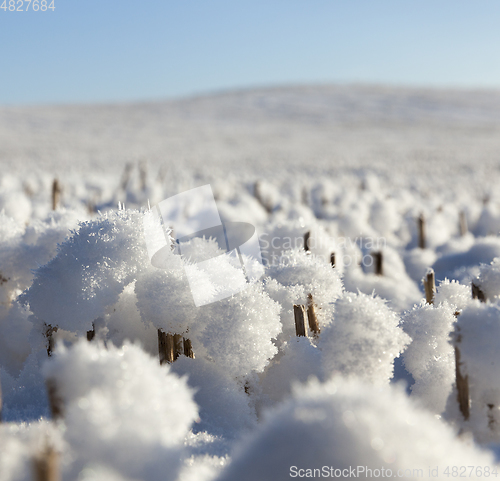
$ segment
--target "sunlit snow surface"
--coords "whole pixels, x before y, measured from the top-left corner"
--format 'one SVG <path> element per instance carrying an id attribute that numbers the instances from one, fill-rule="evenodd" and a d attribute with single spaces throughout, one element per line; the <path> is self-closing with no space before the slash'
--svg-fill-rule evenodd
<path id="1" fill-rule="evenodd" d="M 62 479 L 133 480 L 290 479 L 291 469 L 352 466 L 401 469 L 440 465 L 439 478 L 447 479 L 443 469 L 456 464 L 491 466 L 500 445 L 500 363 L 497 350 L 500 319 L 500 92 L 393 88 L 378 86 L 305 86 L 236 91 L 178 100 L 135 104 L 23 107 L 0 107 L 0 364 L 4 425 L 0 425 L 0 481 L 31 480 L 31 460 L 48 444 L 61 453 Z M 196 238 L 182 246 L 184 257 L 163 248 L 160 268 L 151 263 L 144 237 L 144 212 L 167 198 L 210 183 L 222 222 L 244 222 L 256 228 L 265 266 L 263 278 L 250 286 L 234 269 L 215 240 Z M 191 339 L 195 359 L 182 356 L 170 366 L 159 366 L 157 329 Z M 313 303 L 321 332 L 302 339 L 295 336 L 294 305 Z M 471 418 L 466 421 L 458 408 L 454 345 L 462 350 L 462 375 L 469 375 Z M 65 420 L 54 426 L 50 419 L 46 382 L 57 384 Z M 241 292 L 200 307 L 193 301 L 192 285 L 212 298 L 225 284 Z M 425 303 L 422 279 L 430 266 L 434 269 L 438 285 L 433 306 Z M 46 325 L 57 326 L 60 343 L 47 361 Z M 216 279 L 204 274 L 195 264 L 208 259 L 219 274 Z M 482 290 L 489 302 L 472 301 L 470 282 Z M 418 216 L 425 218 L 425 247 L 419 247 Z M 383 275 L 376 274 L 372 253 L 382 252 Z M 51 194 L 57 177 L 57 209 L 53 212 Z M 96 338 L 89 344 L 85 334 L 95 326 Z M 304 235 L 308 238 L 309 253 L 304 252 Z"/>

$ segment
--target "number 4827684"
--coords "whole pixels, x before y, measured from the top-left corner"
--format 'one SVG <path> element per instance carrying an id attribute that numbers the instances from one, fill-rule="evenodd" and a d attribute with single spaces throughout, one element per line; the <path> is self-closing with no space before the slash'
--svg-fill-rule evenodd
<path id="1" fill-rule="evenodd" d="M 0 6 L 1 10 L 14 12 L 15 11 L 21 12 L 22 11 L 29 11 L 30 9 L 34 11 L 40 11 L 55 10 L 54 0 L 51 0 L 50 3 L 46 0 L 3 0 Z"/>

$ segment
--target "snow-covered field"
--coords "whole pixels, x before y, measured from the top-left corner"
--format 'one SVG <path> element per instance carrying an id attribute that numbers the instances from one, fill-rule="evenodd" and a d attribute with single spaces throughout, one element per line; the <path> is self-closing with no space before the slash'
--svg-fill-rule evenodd
<path id="1" fill-rule="evenodd" d="M 497 477 L 500 457 L 500 203 L 500 91 L 453 91 L 360 86 L 306 86 L 242 91 L 158 103 L 0 108 L 0 379 L 1 383 L 0 480 L 58 479 L 39 475 L 54 468 L 64 480 L 276 480 L 307 477 L 392 477 L 436 479 Z M 162 258 L 163 268 L 152 266 L 142 225 L 152 206 L 174 195 L 210 183 L 222 221 L 252 223 L 258 233 L 266 272 L 256 283 L 248 284 L 214 240 L 195 238 L 182 246 L 183 257 L 167 248 Z M 244 288 L 235 295 L 196 308 L 186 272 L 190 272 L 201 292 L 214 297 L 226 285 Z M 160 365 L 161 340 L 171 335 L 182 355 Z M 438 289 L 426 296 L 422 280 L 432 267 Z M 307 337 L 295 335 L 300 306 L 305 306 Z M 207 277 L 197 263 L 211 258 L 217 275 Z"/>

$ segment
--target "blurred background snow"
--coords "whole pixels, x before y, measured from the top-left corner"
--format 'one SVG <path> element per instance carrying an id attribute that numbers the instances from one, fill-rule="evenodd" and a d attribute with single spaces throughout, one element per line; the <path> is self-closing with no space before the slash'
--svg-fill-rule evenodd
<path id="1" fill-rule="evenodd" d="M 162 166 L 165 175 L 172 171 L 209 172 L 243 174 L 247 172 L 278 176 L 285 170 L 298 170 L 313 173 L 370 169 L 389 175 L 452 176 L 446 180 L 451 185 L 460 176 L 497 173 L 499 164 L 500 128 L 500 91 L 448 90 L 351 85 L 341 86 L 316 86 L 250 89 L 161 102 L 94 105 L 15 107 L 0 107 L 0 158 L 5 170 L 14 172 L 38 170 L 65 177 L 75 173 L 89 177 L 105 174 L 119 175 L 126 162 L 146 162 L 156 169 Z"/>

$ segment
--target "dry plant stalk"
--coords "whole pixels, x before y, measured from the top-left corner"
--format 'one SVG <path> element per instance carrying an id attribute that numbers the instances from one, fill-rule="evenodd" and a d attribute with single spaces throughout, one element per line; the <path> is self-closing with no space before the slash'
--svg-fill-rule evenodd
<path id="1" fill-rule="evenodd" d="M 142 191 L 145 191 L 147 187 L 147 165 L 145 161 L 140 161 L 139 164 L 140 185 Z"/>
<path id="2" fill-rule="evenodd" d="M 49 357 L 51 357 L 55 344 L 54 334 L 58 331 L 58 327 L 57 326 L 53 327 L 50 325 L 44 324 L 45 328 L 45 332 L 44 334 L 47 339 L 47 353 Z"/>
<path id="3" fill-rule="evenodd" d="M 435 274 L 433 270 L 429 269 L 424 280 L 424 285 L 426 298 L 426 302 L 429 304 L 433 304 L 436 291 L 435 280 Z"/>
<path id="4" fill-rule="evenodd" d="M 58 179 L 57 178 L 53 180 L 52 187 L 52 210 L 56 210 L 60 202 L 60 197 L 62 190 L 59 183 Z"/>
<path id="5" fill-rule="evenodd" d="M 96 212 L 96 208 L 94 202 L 90 200 L 88 200 L 86 205 L 87 209 L 87 213 L 90 215 L 94 214 Z"/>
<path id="6" fill-rule="evenodd" d="M 186 338 L 183 338 L 183 342 L 184 354 L 186 357 L 194 359 L 195 357 L 192 347 L 192 344 L 190 340 Z"/>
<path id="7" fill-rule="evenodd" d="M 86 336 L 87 334 L 87 341 L 92 341 L 95 337 L 96 333 L 95 328 L 95 323 L 92 323 L 92 330 L 87 331 Z"/>
<path id="8" fill-rule="evenodd" d="M 336 266 L 336 263 L 335 252 L 332 252 L 330 255 L 330 263 L 333 268 L 337 267 Z"/>
<path id="9" fill-rule="evenodd" d="M 302 204 L 306 206 L 309 206 L 309 194 L 307 188 L 304 186 L 302 189 L 301 196 Z"/>
<path id="10" fill-rule="evenodd" d="M 63 401 L 58 393 L 57 384 L 54 378 L 50 378 L 46 380 L 46 387 L 48 396 L 49 404 L 53 420 L 62 419 L 64 412 L 63 405 Z"/>
<path id="11" fill-rule="evenodd" d="M 177 334 L 173 334 L 173 359 L 174 361 L 178 359 L 180 355 L 184 354 L 184 350 L 183 339 L 182 335 Z"/>
<path id="12" fill-rule="evenodd" d="M 471 288 L 472 298 L 480 300 L 482 302 L 486 302 L 487 299 L 485 294 L 483 290 L 478 285 L 473 282 L 471 284 Z"/>
<path id="13" fill-rule="evenodd" d="M 271 213 L 273 209 L 271 205 L 267 202 L 265 200 L 262 194 L 260 181 L 256 181 L 254 185 L 254 196 L 264 208 L 267 212 L 269 214 Z"/>
<path id="14" fill-rule="evenodd" d="M 120 187 L 122 191 L 126 191 L 131 175 L 133 167 L 133 164 L 129 161 L 125 166 L 120 182 Z"/>
<path id="15" fill-rule="evenodd" d="M 494 430 L 496 422 L 495 423 L 494 412 L 495 406 L 496 405 L 488 403 L 490 404 L 487 404 L 488 410 L 488 426 L 490 430 Z"/>
<path id="16" fill-rule="evenodd" d="M 99 194 L 95 193 L 92 198 L 89 198 L 86 203 L 87 211 L 89 215 L 93 215 L 97 213 L 98 211 L 97 207 L 100 201 L 100 197 Z"/>
<path id="17" fill-rule="evenodd" d="M 374 252 L 370 255 L 373 257 L 374 261 L 374 271 L 376 275 L 381 276 L 383 275 L 383 255 L 381 251 L 376 251 L 378 252 Z"/>
<path id="18" fill-rule="evenodd" d="M 455 351 L 456 382 L 457 392 L 457 399 L 459 406 L 460 411 L 465 419 L 463 420 L 468 420 L 470 415 L 470 403 L 469 392 L 468 375 L 463 376 L 461 372 L 461 367 L 463 363 L 460 360 L 460 351 L 458 345 L 461 341 L 461 335 L 458 335 L 456 340 Z"/>
<path id="19" fill-rule="evenodd" d="M 306 307 L 303 305 L 293 305 L 295 322 L 296 334 L 297 337 L 307 337 L 306 318 L 307 314 L 306 313 Z"/>
<path id="20" fill-rule="evenodd" d="M 160 365 L 163 365 L 165 363 L 172 363 L 174 360 L 174 350 L 173 335 L 165 333 L 162 329 L 158 329 L 158 339 L 159 357 Z"/>
<path id="21" fill-rule="evenodd" d="M 165 333 L 162 329 L 158 329 L 158 345 L 160 366 L 166 363 L 171 364 L 177 360 L 181 354 L 194 359 L 194 353 L 192 349 L 191 341 L 179 334 L 173 334 Z"/>
<path id="22" fill-rule="evenodd" d="M 307 315 L 308 319 L 309 329 L 315 337 L 319 336 L 320 330 L 319 323 L 317 319 L 314 301 L 313 297 L 310 292 L 308 295 L 308 302 Z"/>
<path id="23" fill-rule="evenodd" d="M 460 236 L 464 236 L 467 234 L 468 230 L 468 226 L 467 219 L 466 215 L 464 211 L 460 211 L 459 216 L 459 226 Z"/>
<path id="24" fill-rule="evenodd" d="M 312 232 L 308 231 L 304 234 L 304 249 L 307 253 L 308 252 L 310 251 L 310 247 L 309 242 L 311 237 L 311 233 Z"/>
<path id="25" fill-rule="evenodd" d="M 426 248 L 426 229 L 425 218 L 423 214 L 420 214 L 420 215 L 418 219 L 418 226 L 419 240 L 418 244 L 419 248 L 424 249 Z"/>
<path id="26" fill-rule="evenodd" d="M 60 455 L 53 447 L 46 443 L 45 448 L 33 458 L 33 465 L 34 481 L 61 481 L 60 468 Z"/>
<path id="27" fill-rule="evenodd" d="M 471 284 L 472 298 L 480 300 L 482 302 L 486 302 L 486 296 L 484 292 L 478 285 L 473 282 Z"/>

